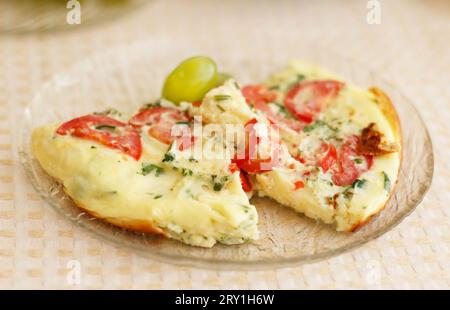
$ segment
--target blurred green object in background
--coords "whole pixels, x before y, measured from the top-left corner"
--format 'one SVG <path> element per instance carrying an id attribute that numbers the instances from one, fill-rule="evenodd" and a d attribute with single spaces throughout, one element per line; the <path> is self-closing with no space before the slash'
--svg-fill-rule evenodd
<path id="1" fill-rule="evenodd" d="M 0 0 L 0 33 L 16 34 L 27 33 L 35 33 L 76 29 L 89 25 L 96 24 L 105 21 L 110 21 L 126 14 L 136 8 L 151 1 L 145 0 L 63 0 Z M 66 17 L 74 6 L 70 3 L 80 3 L 81 15 L 80 24 L 69 24 Z"/>

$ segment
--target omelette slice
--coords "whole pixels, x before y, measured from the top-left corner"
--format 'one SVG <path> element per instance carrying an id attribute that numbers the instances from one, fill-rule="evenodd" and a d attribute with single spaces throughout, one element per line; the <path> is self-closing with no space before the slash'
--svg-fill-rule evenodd
<path id="1" fill-rule="evenodd" d="M 156 104 L 146 106 L 127 122 L 115 113 L 85 115 L 63 124 L 51 124 L 36 128 L 33 132 L 31 141 L 33 154 L 45 171 L 63 185 L 65 191 L 72 199 L 76 205 L 96 217 L 118 226 L 141 232 L 154 233 L 178 240 L 190 245 L 210 247 L 217 242 L 225 244 L 239 244 L 253 240 L 258 237 L 256 210 L 241 187 L 239 172 L 229 170 L 230 160 L 226 159 L 204 162 L 188 159 L 189 167 L 175 166 L 176 159 L 171 151 L 175 141 L 171 141 L 170 130 L 175 123 L 185 126 L 192 120 L 186 113 L 175 107 L 163 107 Z M 216 178 L 220 173 L 220 187 Z"/>
<path id="2" fill-rule="evenodd" d="M 401 156 L 399 123 L 394 109 L 388 97 L 380 89 L 363 90 L 316 66 L 304 62 L 294 61 L 281 72 L 270 77 L 266 83 L 247 86 L 239 90 L 233 81 L 228 81 L 224 85 L 209 92 L 205 97 L 200 107 L 192 107 L 192 113 L 200 114 L 208 122 L 228 122 L 245 124 L 255 118 L 260 122 L 277 124 L 281 138 L 280 155 L 281 160 L 267 171 L 248 171 L 253 186 L 259 195 L 269 197 L 310 217 L 335 226 L 338 231 L 353 231 L 382 210 L 393 191 L 398 175 Z M 221 102 L 221 98 L 227 98 L 228 102 Z"/>

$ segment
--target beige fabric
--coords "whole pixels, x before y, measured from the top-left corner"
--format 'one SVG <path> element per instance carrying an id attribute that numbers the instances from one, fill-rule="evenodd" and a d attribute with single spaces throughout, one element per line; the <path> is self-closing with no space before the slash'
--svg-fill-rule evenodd
<path id="1" fill-rule="evenodd" d="M 38 36 L 0 36 L 0 288 L 140 288 L 144 289 L 227 288 L 450 288 L 450 182 L 448 123 L 450 119 L 450 0 L 383 0 L 381 25 L 367 25 L 366 20 L 366 0 L 280 1 L 259 0 L 197 1 L 152 1 L 143 9 L 119 20 L 78 30 Z M 377 240 L 347 254 L 313 264 L 288 269 L 256 272 L 219 272 L 177 267 L 148 260 L 95 239 L 57 214 L 37 196 L 25 177 L 14 150 L 16 126 L 12 115 L 28 102 L 37 88 L 54 73 L 92 53 L 119 44 L 168 36 L 173 38 L 190 37 L 201 45 L 212 37 L 216 40 L 231 40 L 261 48 L 267 45 L 283 47 L 283 39 L 309 39 L 376 66 L 410 96 L 427 122 L 434 144 L 436 159 L 435 176 L 431 190 L 416 211 L 397 227 Z M 66 281 L 67 262 L 76 259 L 81 263 L 81 285 L 73 286 Z"/>

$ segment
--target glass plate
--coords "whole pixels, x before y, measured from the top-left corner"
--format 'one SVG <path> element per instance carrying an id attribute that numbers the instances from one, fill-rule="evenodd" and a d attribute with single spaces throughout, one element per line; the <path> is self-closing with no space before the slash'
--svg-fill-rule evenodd
<path id="1" fill-rule="evenodd" d="M 228 42 L 226 46 L 214 44 L 199 47 L 184 41 L 181 49 L 173 49 L 173 42 L 162 40 L 119 47 L 94 55 L 62 73 L 58 74 L 42 88 L 21 116 L 23 120 L 19 154 L 30 180 L 40 195 L 55 209 L 76 223 L 86 228 L 101 238 L 151 258 L 170 263 L 216 269 L 257 269 L 281 267 L 320 260 L 351 250 L 387 232 L 413 211 L 422 199 L 431 182 L 433 171 L 433 155 L 431 141 L 421 117 L 410 102 L 397 88 L 363 65 L 330 52 L 325 48 L 306 43 L 302 46 L 287 46 L 284 50 L 260 49 L 255 53 Z M 31 155 L 29 146 L 31 130 L 39 125 L 51 122 L 60 122 L 77 116 L 111 107 L 127 112 L 135 110 L 140 105 L 158 97 L 165 75 L 181 60 L 194 54 L 206 54 L 215 58 L 224 71 L 232 73 L 241 84 L 264 80 L 268 74 L 277 70 L 291 58 L 302 58 L 318 63 L 363 87 L 378 86 L 388 93 L 397 109 L 401 121 L 403 134 L 403 160 L 395 193 L 381 213 L 356 233 L 338 233 L 329 226 L 309 219 L 268 199 L 252 199 L 259 212 L 260 239 L 249 244 L 234 246 L 217 245 L 209 249 L 188 246 L 176 241 L 145 234 L 135 233 L 115 227 L 96 219 L 77 208 L 63 192 L 60 186 L 49 177 Z"/>

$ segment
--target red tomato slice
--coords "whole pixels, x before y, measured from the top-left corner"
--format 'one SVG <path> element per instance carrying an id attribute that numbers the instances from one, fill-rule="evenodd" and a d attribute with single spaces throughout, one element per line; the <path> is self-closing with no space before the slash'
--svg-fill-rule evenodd
<path id="1" fill-rule="evenodd" d="M 251 104 L 260 103 L 266 103 L 275 101 L 277 98 L 277 93 L 268 89 L 265 87 L 261 85 L 255 84 L 257 85 L 250 85 L 243 87 L 241 91 L 243 95 L 246 99 L 247 103 Z"/>
<path id="2" fill-rule="evenodd" d="M 304 164 L 320 167 L 325 173 L 336 163 L 337 159 L 337 152 L 336 147 L 332 144 L 327 143 L 323 143 L 319 148 L 307 157 L 305 158 L 301 156 L 297 156 L 295 159 Z"/>
<path id="3" fill-rule="evenodd" d="M 229 169 L 231 173 L 233 173 L 237 171 L 239 171 L 240 175 L 240 179 L 242 188 L 244 191 L 245 192 L 250 192 L 252 189 L 252 187 L 248 179 L 246 174 L 242 171 L 241 171 L 236 163 L 232 162 L 229 166 Z"/>
<path id="4" fill-rule="evenodd" d="M 337 152 L 336 147 L 332 144 L 323 144 L 321 148 L 321 155 L 317 163 L 322 169 L 325 173 L 334 165 L 337 159 Z"/>
<path id="5" fill-rule="evenodd" d="M 304 184 L 303 181 L 299 180 L 300 181 L 296 181 L 294 184 L 294 189 L 296 190 L 304 188 Z"/>
<path id="6" fill-rule="evenodd" d="M 232 162 L 231 164 L 230 162 L 229 169 L 231 173 L 233 173 L 237 171 L 241 171 L 240 170 L 236 163 Z"/>
<path id="7" fill-rule="evenodd" d="M 326 106 L 330 99 L 332 99 L 337 96 L 339 92 L 344 86 L 342 82 L 330 80 L 323 80 L 321 81 L 304 81 L 297 84 L 290 89 L 286 95 L 284 103 L 287 109 L 299 120 L 308 124 L 313 122 L 317 116 Z"/>
<path id="8" fill-rule="evenodd" d="M 241 169 L 248 173 L 256 173 L 273 170 L 271 169 L 278 165 L 279 157 L 279 151 L 280 142 L 278 137 L 273 134 L 273 130 L 269 129 L 268 141 L 273 149 L 271 149 L 271 156 L 264 158 L 258 158 L 258 146 L 261 142 L 260 137 L 256 136 L 256 132 L 254 127 L 257 123 L 257 119 L 252 119 L 245 125 L 245 129 L 249 140 L 245 150 L 245 154 L 244 158 L 240 158 L 234 157 L 233 162 Z M 256 141 L 256 143 L 252 142 Z"/>
<path id="9" fill-rule="evenodd" d="M 242 188 L 244 191 L 245 192 L 251 192 L 252 190 L 252 186 L 247 177 L 243 171 L 240 171 L 240 179 Z"/>
<path id="10" fill-rule="evenodd" d="M 301 123 L 294 119 L 290 119 L 281 114 L 273 112 L 268 104 L 268 103 L 273 102 L 277 99 L 277 93 L 268 89 L 261 85 L 250 85 L 242 88 L 242 93 L 245 98 L 247 103 L 253 105 L 255 109 L 262 111 L 267 117 L 269 119 L 275 123 L 279 124 L 283 124 L 292 129 L 296 131 L 300 131 L 304 127 Z"/>
<path id="11" fill-rule="evenodd" d="M 151 107 L 143 110 L 136 115 L 130 119 L 129 123 L 133 126 L 139 128 L 143 126 L 149 126 L 148 133 L 149 135 L 163 143 L 168 144 L 172 143 L 176 137 L 171 136 L 173 126 L 180 122 L 188 122 L 192 119 L 186 113 L 173 108 L 159 107 Z"/>
<path id="12" fill-rule="evenodd" d="M 57 134 L 64 135 L 69 134 L 73 136 L 98 142 L 113 149 L 117 149 L 130 156 L 138 160 L 142 153 L 142 146 L 139 134 L 136 130 L 128 126 L 127 124 L 106 116 L 100 115 L 87 115 L 85 116 L 79 117 L 63 124 L 56 130 Z M 100 126 L 108 126 L 121 128 L 120 134 L 96 129 Z"/>
<path id="13" fill-rule="evenodd" d="M 335 184 L 339 186 L 347 186 L 352 184 L 363 172 L 367 171 L 371 168 L 373 161 L 373 156 L 363 156 L 365 164 L 357 165 L 356 162 L 350 157 L 355 157 L 358 155 L 356 151 L 359 137 L 355 136 L 350 136 L 347 140 L 341 147 L 337 164 L 334 169 L 332 179 Z"/>

